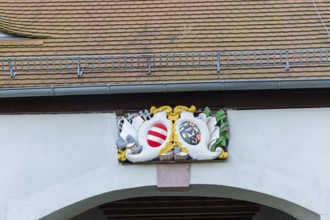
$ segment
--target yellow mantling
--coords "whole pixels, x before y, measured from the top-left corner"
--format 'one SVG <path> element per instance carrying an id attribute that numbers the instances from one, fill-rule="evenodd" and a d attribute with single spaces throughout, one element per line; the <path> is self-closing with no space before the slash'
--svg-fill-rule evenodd
<path id="1" fill-rule="evenodd" d="M 122 161 L 126 161 L 126 150 L 122 151 L 124 150 L 119 150 L 117 156 L 118 160 L 124 162 Z"/>
<path id="2" fill-rule="evenodd" d="M 222 151 L 222 152 L 218 157 L 218 158 L 223 160 L 228 158 L 228 152 L 226 152 Z"/>
<path id="3" fill-rule="evenodd" d="M 182 143 L 178 141 L 178 136 L 176 133 L 176 125 L 177 121 L 180 117 L 181 111 L 185 111 L 193 113 L 197 110 L 195 106 L 191 106 L 189 109 L 188 107 L 181 105 L 179 105 L 174 108 L 174 110 L 169 106 L 164 106 L 157 108 L 153 106 L 150 110 L 151 113 L 154 114 L 164 111 L 166 112 L 167 116 L 167 118 L 171 121 L 172 125 L 172 131 L 170 135 L 169 140 L 165 145 L 165 146 L 160 152 L 160 154 L 164 154 L 171 150 L 176 146 L 180 147 L 182 152 L 187 153 L 188 153 L 188 149 L 184 147 L 183 147 Z"/>

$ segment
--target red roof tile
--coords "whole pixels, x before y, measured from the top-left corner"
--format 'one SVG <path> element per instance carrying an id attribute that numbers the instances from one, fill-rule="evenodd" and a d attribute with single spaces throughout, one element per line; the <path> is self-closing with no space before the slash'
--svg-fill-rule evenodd
<path id="1" fill-rule="evenodd" d="M 12 33 L 33 38 L 32 40 L 0 41 L 0 57 L 36 56 L 97 55 L 151 53 L 221 51 L 314 48 L 330 48 L 330 39 L 321 22 L 311 1 L 307 0 L 258 1 L 252 0 L 241 1 L 233 0 L 143 0 L 127 1 L 61 0 L 0 0 L 0 29 Z M 80 84 L 119 83 L 138 83 L 146 81 L 165 81 L 239 79 L 277 78 L 300 77 L 329 77 L 330 66 L 292 67 L 288 73 L 282 68 L 231 68 L 223 70 L 218 74 L 215 69 L 154 69 L 149 77 L 146 70 L 134 70 L 91 72 L 86 71 L 82 78 L 77 78 L 76 71 L 72 70 L 67 73 L 53 72 L 31 73 L 18 73 L 14 80 L 9 80 L 10 74 L 0 76 L 0 87 L 11 87 Z M 317 6 L 325 22 L 330 26 L 330 1 L 318 1 Z"/>

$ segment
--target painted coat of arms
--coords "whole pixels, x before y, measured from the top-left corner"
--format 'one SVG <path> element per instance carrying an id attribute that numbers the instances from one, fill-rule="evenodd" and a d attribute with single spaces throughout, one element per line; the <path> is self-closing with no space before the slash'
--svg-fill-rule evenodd
<path id="1" fill-rule="evenodd" d="M 177 106 L 173 109 L 169 106 L 163 106 L 158 108 L 151 106 L 150 111 L 146 110 L 135 114 L 130 114 L 126 117 L 123 117 L 118 121 L 119 131 L 118 139 L 116 141 L 118 152 L 117 156 L 119 161 L 123 162 L 126 161 L 134 163 L 142 162 L 155 161 L 167 162 L 172 161 L 182 162 L 192 160 L 225 160 L 229 157 L 227 149 L 229 138 L 229 126 L 226 112 L 223 108 L 216 112 L 213 117 L 212 112 L 207 106 L 204 110 L 197 111 L 196 107 Z"/>

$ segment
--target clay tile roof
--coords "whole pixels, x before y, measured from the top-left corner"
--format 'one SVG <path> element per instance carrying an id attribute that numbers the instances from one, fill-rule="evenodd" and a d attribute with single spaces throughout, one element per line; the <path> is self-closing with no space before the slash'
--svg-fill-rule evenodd
<path id="1" fill-rule="evenodd" d="M 95 55 L 165 53 L 180 52 L 205 52 L 286 49 L 315 48 L 330 48 L 330 39 L 313 5 L 311 0 L 271 0 L 267 1 L 251 0 L 129 0 L 118 1 L 88 0 L 0 0 L 0 30 L 17 35 L 29 37 L 31 40 L 0 41 L 0 57 Z M 115 83 L 134 83 L 164 81 L 223 80 L 228 79 L 257 79 L 299 77 L 330 77 L 330 65 L 318 65 L 295 67 L 287 71 L 280 67 L 271 68 L 267 67 L 229 68 L 217 73 L 215 69 L 205 68 L 171 68 L 153 69 L 150 75 L 145 69 L 123 70 L 96 70 L 85 73 L 82 77 L 78 78 L 75 70 L 62 72 L 63 71 L 18 72 L 14 79 L 10 78 L 9 72 L 1 72 L 1 61 L 0 64 L 0 87 L 7 87 L 46 86 L 51 85 L 71 85 Z M 326 25 L 330 26 L 330 1 L 316 1 L 317 7 Z"/>

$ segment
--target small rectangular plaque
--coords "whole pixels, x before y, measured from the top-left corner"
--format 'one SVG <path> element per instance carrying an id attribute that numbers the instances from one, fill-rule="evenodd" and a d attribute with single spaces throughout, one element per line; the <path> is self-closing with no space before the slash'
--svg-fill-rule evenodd
<path id="1" fill-rule="evenodd" d="M 186 191 L 189 189 L 190 177 L 190 164 L 188 163 L 179 163 L 175 164 L 157 164 L 157 187 L 158 187 L 160 191 Z"/>

